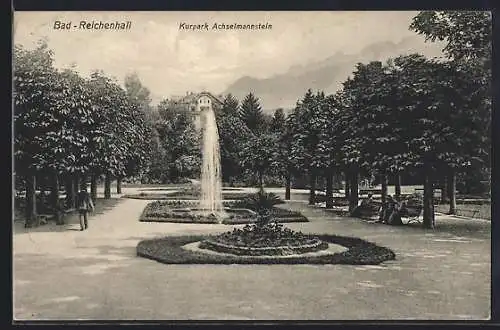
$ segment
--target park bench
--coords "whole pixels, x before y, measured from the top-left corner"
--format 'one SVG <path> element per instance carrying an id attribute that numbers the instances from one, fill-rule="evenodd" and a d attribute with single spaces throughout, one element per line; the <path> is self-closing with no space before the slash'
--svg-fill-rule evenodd
<path id="1" fill-rule="evenodd" d="M 35 226 L 37 226 L 47 224 L 48 219 L 52 219 L 56 218 L 56 213 L 50 213 L 52 214 L 38 214 L 35 221 Z M 75 213 L 78 210 L 75 208 L 68 208 L 70 209 L 61 210 L 61 220 L 62 220 L 69 214 Z M 64 223 L 64 220 L 60 222 Z"/>
<path id="2" fill-rule="evenodd" d="M 472 213 L 471 218 L 474 218 L 478 213 L 479 215 L 480 211 L 479 209 L 455 209 L 456 213 L 462 213 L 462 214 L 466 212 Z"/>
<path id="3" fill-rule="evenodd" d="M 373 220 L 374 216 L 378 217 L 379 216 L 382 205 L 383 204 L 379 201 L 371 201 L 368 205 L 364 206 L 360 205 L 354 212 L 353 215 L 363 219 Z"/>
<path id="4" fill-rule="evenodd" d="M 343 197 L 334 197 L 333 200 L 333 205 L 339 207 L 349 206 L 349 200 L 347 198 Z"/>
<path id="5" fill-rule="evenodd" d="M 382 194 L 382 190 L 380 189 L 360 189 L 359 192 L 360 195 L 367 195 L 371 193 L 371 194 L 376 195 L 380 195 Z"/>

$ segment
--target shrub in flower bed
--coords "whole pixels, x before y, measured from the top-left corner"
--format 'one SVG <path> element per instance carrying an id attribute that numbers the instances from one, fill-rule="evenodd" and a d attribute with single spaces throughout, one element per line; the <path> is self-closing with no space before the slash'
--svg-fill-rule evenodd
<path id="1" fill-rule="evenodd" d="M 327 243 L 337 244 L 345 247 L 349 250 L 340 253 L 319 255 L 315 256 L 292 256 L 288 258 L 247 256 L 209 254 L 185 249 L 183 246 L 187 244 L 213 239 L 211 235 L 203 236 L 180 236 L 150 239 L 139 242 L 137 249 L 137 255 L 146 258 L 167 264 L 335 264 L 358 265 L 376 265 L 389 260 L 395 260 L 395 253 L 389 249 L 358 238 L 333 235 L 318 235 L 310 236 Z"/>
<path id="2" fill-rule="evenodd" d="M 276 205 L 285 203 L 280 197 L 273 193 L 266 192 L 261 188 L 258 192 L 250 195 L 246 196 L 240 200 L 234 202 L 234 206 L 238 207 L 251 209 L 257 211 L 260 209 L 270 209 Z"/>

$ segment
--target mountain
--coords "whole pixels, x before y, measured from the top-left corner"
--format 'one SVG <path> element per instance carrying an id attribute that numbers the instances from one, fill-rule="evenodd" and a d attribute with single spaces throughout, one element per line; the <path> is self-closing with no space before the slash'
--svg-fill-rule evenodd
<path id="1" fill-rule="evenodd" d="M 326 93 L 333 93 L 340 88 L 342 83 L 353 71 L 356 63 L 365 63 L 376 60 L 384 61 L 391 57 L 418 52 L 430 57 L 441 56 L 442 45 L 428 43 L 424 44 L 422 38 L 417 36 L 407 37 L 396 43 L 389 41 L 374 43 L 366 47 L 356 54 L 346 54 L 340 51 L 323 60 L 303 65 L 293 65 L 287 72 L 264 79 L 260 79 L 247 76 L 238 79 L 225 90 L 224 94 L 230 93 L 242 100 L 247 93 L 252 92 L 261 100 L 262 107 L 267 112 L 271 112 L 280 107 L 288 110 L 294 107 L 298 99 L 302 97 L 308 88 L 315 90 L 322 90 Z"/>

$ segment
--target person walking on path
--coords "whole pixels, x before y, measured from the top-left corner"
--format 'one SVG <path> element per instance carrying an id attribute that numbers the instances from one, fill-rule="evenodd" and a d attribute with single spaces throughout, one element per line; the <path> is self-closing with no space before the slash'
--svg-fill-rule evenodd
<path id="1" fill-rule="evenodd" d="M 94 212 L 94 206 L 92 200 L 89 193 L 88 194 L 87 189 L 86 187 L 82 187 L 78 195 L 78 205 L 80 225 L 80 230 L 82 231 L 86 229 L 88 229 L 88 214 L 89 210 Z"/>

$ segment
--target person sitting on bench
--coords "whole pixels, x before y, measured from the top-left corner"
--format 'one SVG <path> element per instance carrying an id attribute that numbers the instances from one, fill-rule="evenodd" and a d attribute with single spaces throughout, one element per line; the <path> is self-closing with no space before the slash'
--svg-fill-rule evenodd
<path id="1" fill-rule="evenodd" d="M 386 206 L 382 209 L 379 222 L 380 222 L 391 225 L 402 225 L 403 223 L 402 224 L 400 213 L 402 205 L 395 199 L 390 195 L 387 196 Z"/>
<path id="2" fill-rule="evenodd" d="M 368 198 L 362 200 L 360 204 L 353 210 L 352 215 L 358 217 L 361 215 L 362 211 L 368 209 L 371 205 L 373 201 L 373 197 L 372 193 L 368 193 Z"/>

